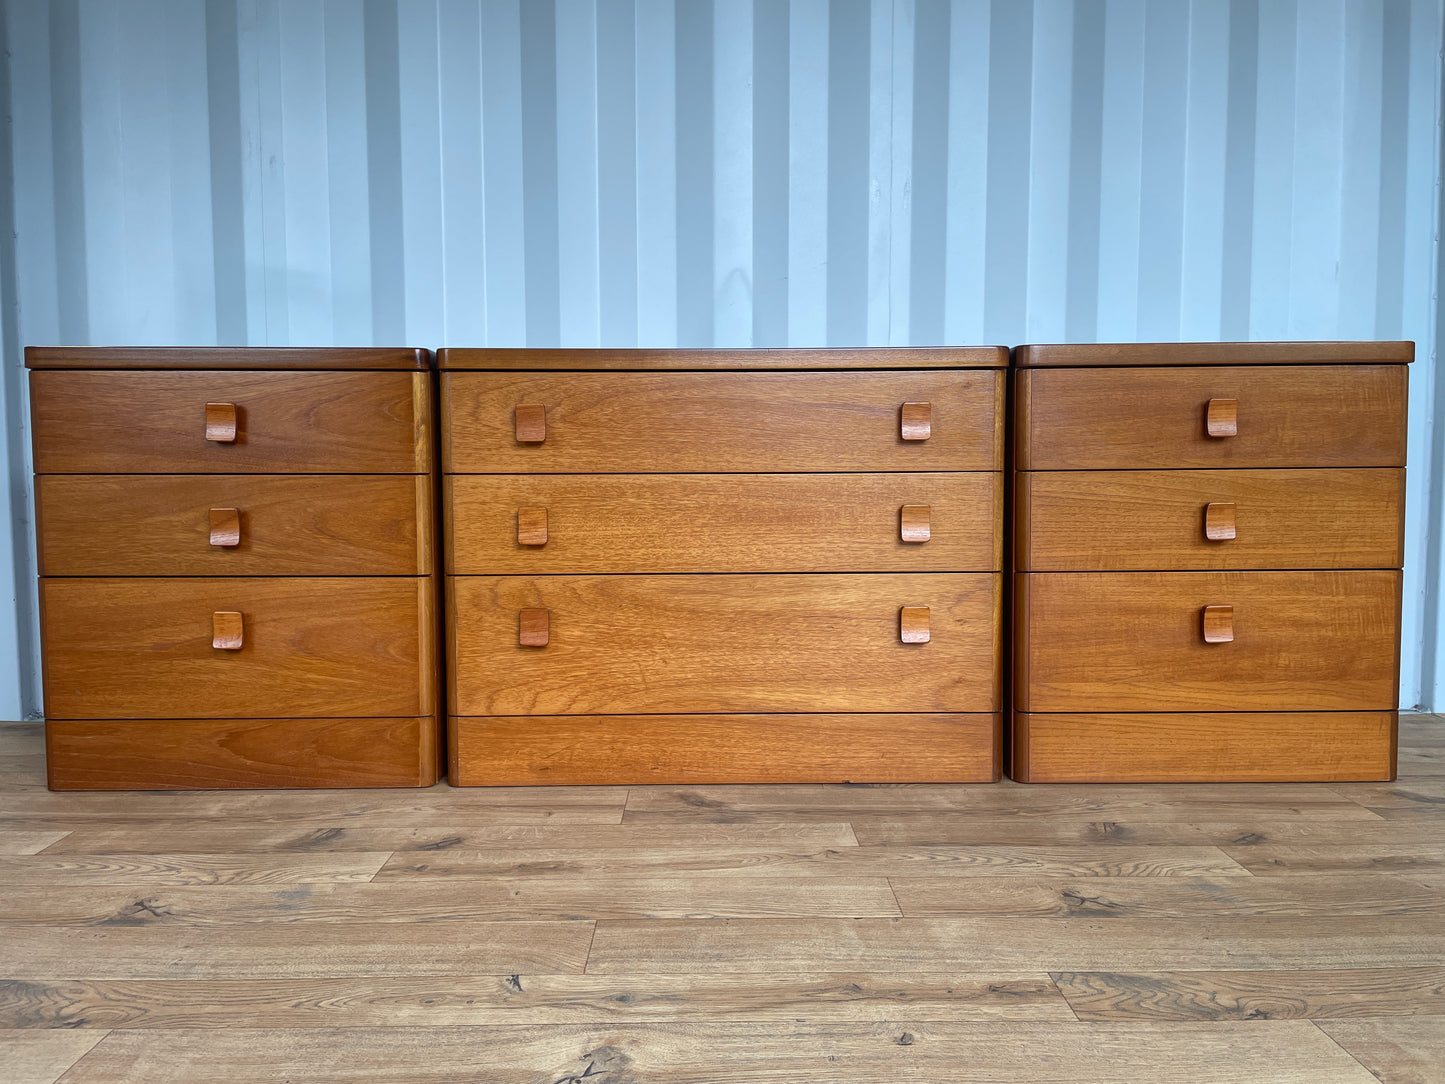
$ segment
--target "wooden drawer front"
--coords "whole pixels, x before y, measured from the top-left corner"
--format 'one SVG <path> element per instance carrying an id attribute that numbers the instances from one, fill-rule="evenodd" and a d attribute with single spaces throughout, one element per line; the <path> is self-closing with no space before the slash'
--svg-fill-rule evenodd
<path id="1" fill-rule="evenodd" d="M 999 710 L 999 574 L 888 574 L 871 575 L 453 577 L 449 601 L 453 651 L 454 715 L 482 715 L 683 712 L 865 712 L 932 711 L 985 712 Z M 534 607 L 550 611 L 546 647 L 519 647 L 519 614 Z M 901 607 L 930 607 L 930 642 L 900 643 Z"/>
<path id="2" fill-rule="evenodd" d="M 1016 576 L 1017 634 L 1022 637 L 1015 672 L 1018 710 L 1035 712 L 1257 710 L 1392 710 L 1396 702 L 1401 575 L 1398 571 L 1296 572 L 1031 573 Z M 1233 642 L 1204 643 L 1202 614 L 1205 606 L 1232 606 Z"/>
<path id="3" fill-rule="evenodd" d="M 1394 739 L 1397 716 L 1393 711 L 1369 712 L 1214 712 L 1192 713 L 1019 714 L 1014 717 L 1012 777 L 1022 782 L 1261 782 L 1385 780 L 1394 778 Z"/>
<path id="4" fill-rule="evenodd" d="M 793 714 L 462 717 L 450 720 L 453 785 L 591 785 L 828 782 L 992 782 L 998 778 L 1001 717 L 990 714 Z"/>
<path id="5" fill-rule="evenodd" d="M 302 787 L 425 787 L 437 782 L 438 721 L 429 718 L 52 720 L 46 722 L 48 784 L 54 790 L 128 790 Z"/>
<path id="6" fill-rule="evenodd" d="M 1018 569 L 1037 571 L 1096 570 L 1399 568 L 1402 563 L 1401 522 L 1404 470 L 1392 468 L 1361 469 L 1072 472 L 1019 473 L 1016 477 L 1016 557 Z M 1216 534 L 1235 537 L 1206 538 L 1206 507 Z"/>
<path id="7" fill-rule="evenodd" d="M 289 579 L 45 579 L 40 582 L 47 716 L 59 719 L 416 716 L 432 712 L 430 647 L 432 582 L 429 578 L 372 577 Z M 216 613 L 241 613 L 241 648 L 227 651 L 213 646 Z"/>
<path id="8" fill-rule="evenodd" d="M 995 571 L 1001 567 L 1002 476 L 996 472 L 922 474 L 739 475 L 460 475 L 447 477 L 451 572 L 468 573 L 927 571 Z M 902 542 L 903 508 L 926 508 L 927 542 Z M 545 543 L 519 544 L 519 515 L 525 523 L 528 509 L 545 510 Z"/>
<path id="9" fill-rule="evenodd" d="M 1405 466 L 1406 366 L 1329 365 L 1321 366 L 1025 370 L 1018 373 L 1017 467 L 1022 470 L 1248 467 Z M 1206 412 L 1210 399 L 1237 400 L 1237 435 L 1211 437 L 1206 434 Z"/>
<path id="10" fill-rule="evenodd" d="M 255 372 L 165 371 L 133 372 L 35 371 L 30 374 L 35 473 L 425 473 L 430 466 L 429 374 L 396 372 Z M 207 440 L 206 404 L 228 403 L 238 408 L 234 441 Z"/>
<path id="11" fill-rule="evenodd" d="M 431 531 L 432 478 L 418 475 L 327 476 L 170 475 L 54 475 L 37 477 L 37 501 L 42 574 L 64 576 L 416 575 L 431 571 L 433 545 Z M 228 546 L 224 527 L 232 510 L 239 525 L 239 542 Z"/>
<path id="12" fill-rule="evenodd" d="M 442 374 L 443 470 L 456 473 L 576 473 L 990 470 L 1001 469 L 1004 374 L 997 370 L 849 373 L 446 373 Z M 931 432 L 927 439 L 902 440 L 899 431 L 903 403 L 931 403 Z M 518 442 L 514 411 L 519 404 L 545 407 L 545 439 L 532 443 Z"/>

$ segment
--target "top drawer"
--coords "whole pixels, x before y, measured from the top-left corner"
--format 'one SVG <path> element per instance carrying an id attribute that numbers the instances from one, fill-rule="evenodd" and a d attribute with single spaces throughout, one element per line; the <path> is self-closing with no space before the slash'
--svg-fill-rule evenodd
<path id="1" fill-rule="evenodd" d="M 448 372 L 442 374 L 443 470 L 454 473 L 556 473 L 926 471 L 1001 470 L 1004 373 L 993 370 L 923 372 L 532 373 Z M 909 409 L 910 440 L 902 433 L 904 404 L 927 404 Z M 528 431 L 517 407 L 529 407 L 535 429 Z"/>
<path id="2" fill-rule="evenodd" d="M 41 474 L 84 473 L 426 473 L 430 466 L 429 374 L 390 372 L 32 371 L 30 380 L 35 472 Z M 216 426 L 208 432 L 208 403 L 220 408 L 209 412 Z M 234 416 L 233 435 L 224 423 Z"/>
<path id="3" fill-rule="evenodd" d="M 1031 369 L 1017 372 L 1016 462 L 1020 470 L 1247 467 L 1380 467 L 1404 465 L 1407 371 L 1405 365 L 1327 365 L 1278 367 Z M 1235 432 L 1227 436 L 1228 424 L 1215 426 L 1220 435 L 1208 434 L 1210 400 L 1216 400 L 1221 422 L 1229 417 L 1229 400 L 1234 402 Z"/>

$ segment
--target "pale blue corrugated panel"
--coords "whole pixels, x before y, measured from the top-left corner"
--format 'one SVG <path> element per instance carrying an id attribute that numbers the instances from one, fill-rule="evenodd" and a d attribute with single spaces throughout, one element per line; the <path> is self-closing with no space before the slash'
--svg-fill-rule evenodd
<path id="1" fill-rule="evenodd" d="M 1413 379 L 1402 702 L 1439 701 L 1440 479 L 1432 469 L 1439 151 L 1441 0 L 339 0 L 7 0 L 8 90 L 13 104 L 15 241 L 3 247 L 19 310 L 6 313 L 8 444 L 16 509 L 28 509 L 18 343 L 538 345 L 811 345 L 1272 338 L 1413 338 L 1421 345 Z M 17 608 L 0 639 L 34 644 L 29 526 L 15 516 Z M 26 707 L 36 703 L 33 648 L 19 666 Z M 0 690 L 0 715 L 19 707 Z"/>

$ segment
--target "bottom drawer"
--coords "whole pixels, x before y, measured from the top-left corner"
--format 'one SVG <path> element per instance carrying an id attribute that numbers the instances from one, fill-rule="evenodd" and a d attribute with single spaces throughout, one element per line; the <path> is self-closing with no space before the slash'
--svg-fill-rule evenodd
<path id="1" fill-rule="evenodd" d="M 439 726 L 435 717 L 416 718 L 277 719 L 51 720 L 46 723 L 48 785 L 53 790 L 132 790 L 375 787 L 417 787 L 435 784 L 439 775 Z"/>
<path id="2" fill-rule="evenodd" d="M 1015 713 L 1011 739 L 1011 778 L 1026 783 L 1104 782 L 1314 782 L 1391 780 L 1395 777 L 1397 712 L 1373 712 L 1042 713 Z"/>
<path id="3" fill-rule="evenodd" d="M 455 785 L 741 784 L 750 783 L 921 783 L 992 782 L 1000 779 L 1002 726 L 1000 713 L 971 714 L 783 714 L 453 717 L 450 721 L 450 781 Z"/>

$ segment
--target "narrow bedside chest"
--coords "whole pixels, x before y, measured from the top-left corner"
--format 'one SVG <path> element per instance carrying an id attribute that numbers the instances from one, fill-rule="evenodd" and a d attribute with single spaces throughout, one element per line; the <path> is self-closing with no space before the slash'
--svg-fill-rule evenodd
<path id="1" fill-rule="evenodd" d="M 30 348 L 25 352 L 31 391 L 48 772 L 52 789 L 130 789 L 423 786 L 437 781 L 440 765 L 437 643 L 439 604 L 435 559 L 432 386 L 428 351 L 373 349 L 164 349 Z"/>
<path id="2" fill-rule="evenodd" d="M 1394 778 L 1398 690 L 1407 370 L 1414 344 L 1388 342 L 1046 346 L 1021 346 L 1015 353 L 1013 777 L 1024 782 L 1379 780 Z"/>

